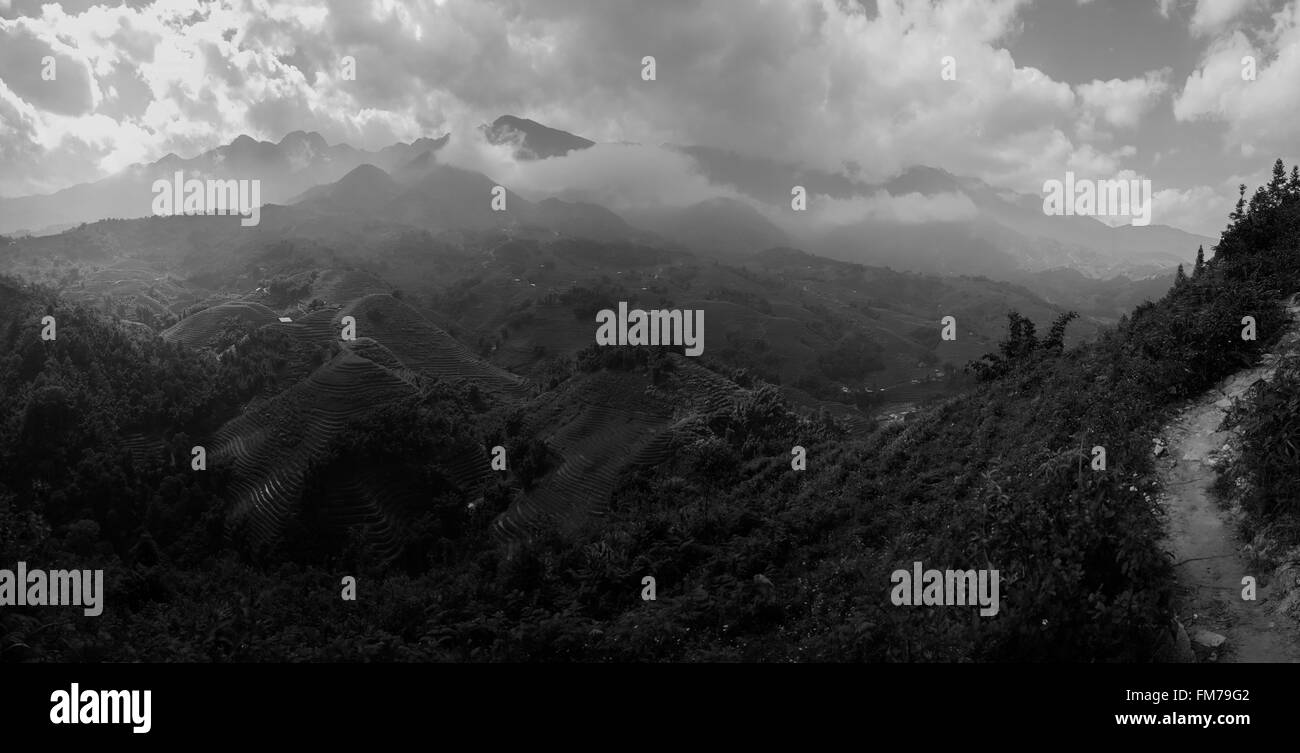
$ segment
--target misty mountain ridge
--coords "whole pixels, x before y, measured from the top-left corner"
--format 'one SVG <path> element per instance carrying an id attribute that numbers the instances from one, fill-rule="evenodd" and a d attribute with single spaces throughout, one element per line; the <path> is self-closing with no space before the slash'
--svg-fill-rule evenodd
<path id="1" fill-rule="evenodd" d="M 790 243 L 827 257 L 926 273 L 987 275 L 1012 280 L 1055 269 L 1073 269 L 1097 280 L 1120 275 L 1137 278 L 1165 275 L 1193 259 L 1197 246 L 1213 246 L 1212 239 L 1160 225 L 1112 227 L 1090 216 L 1045 216 L 1040 197 L 995 188 L 982 181 L 920 164 L 876 185 L 847 176 L 703 146 L 666 146 L 690 158 L 703 178 L 736 198 L 721 196 L 682 206 L 665 204 L 608 209 L 595 197 L 544 206 L 510 192 L 506 212 L 493 212 L 484 198 L 495 184 L 494 178 L 437 161 L 452 133 L 366 152 L 344 144 L 329 145 L 318 132 L 293 131 L 276 143 L 243 136 L 189 160 L 170 154 L 150 165 L 137 165 L 105 179 L 42 196 L 0 199 L 0 232 L 54 230 L 109 217 L 142 217 L 151 215 L 152 180 L 182 171 L 189 177 L 235 178 L 256 175 L 263 181 L 262 198 L 267 204 L 300 204 L 315 211 L 354 213 L 426 228 L 471 229 L 539 224 L 560 232 L 607 240 L 653 235 L 697 251 L 737 254 Z M 596 145 L 594 141 L 523 118 L 505 114 L 481 129 L 489 144 L 516 144 L 516 160 L 558 159 Z M 790 209 L 790 188 L 801 184 L 809 194 L 808 212 Z M 842 204 L 843 212 L 823 214 L 822 196 Z"/>
<path id="2" fill-rule="evenodd" d="M 314 186 L 335 182 L 360 165 L 370 163 L 394 170 L 429 152 L 436 151 L 447 143 L 447 138 L 422 138 L 409 143 L 397 143 L 374 152 L 356 149 L 346 144 L 329 145 L 319 133 L 294 131 L 276 143 L 256 140 L 244 134 L 229 143 L 188 159 L 170 153 L 154 163 L 134 165 L 99 181 L 80 184 L 49 194 L 0 199 L 0 233 L 19 235 L 23 230 L 36 234 L 48 234 L 42 230 L 110 218 L 134 218 L 152 216 L 153 182 L 158 179 L 173 180 L 177 171 L 183 172 L 185 179 L 245 179 L 255 175 L 261 182 L 261 199 L 268 204 L 284 203 Z"/>

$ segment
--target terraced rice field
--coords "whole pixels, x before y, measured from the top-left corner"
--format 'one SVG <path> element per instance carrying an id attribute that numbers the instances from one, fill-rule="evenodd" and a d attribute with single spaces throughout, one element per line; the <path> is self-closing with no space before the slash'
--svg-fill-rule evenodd
<path id="1" fill-rule="evenodd" d="M 729 380 L 710 370 L 697 365 L 689 357 L 673 354 L 674 370 L 671 377 L 672 385 L 681 400 L 679 407 L 688 406 L 692 410 L 705 414 L 723 410 L 729 410 L 733 402 L 745 394 L 745 390 Z"/>
<path id="2" fill-rule="evenodd" d="M 370 273 L 358 270 L 343 270 L 331 269 L 321 273 L 313 285 L 311 297 L 318 298 L 328 304 L 338 304 L 359 299 L 370 294 L 389 294 L 392 290 L 392 286 L 384 282 Z"/>
<path id="3" fill-rule="evenodd" d="M 354 472 L 333 474 L 330 486 L 323 499 L 317 501 L 330 524 L 345 529 L 355 526 L 360 527 L 364 538 L 380 559 L 392 559 L 401 553 L 400 531 L 402 524 L 402 511 L 413 508 L 421 502 L 413 494 L 411 485 L 403 484 L 401 479 L 385 473 L 381 469 L 359 468 Z"/>
<path id="4" fill-rule="evenodd" d="M 317 310 L 298 316 L 289 315 L 293 321 L 287 322 L 274 321 L 264 326 L 285 334 L 297 343 L 316 344 L 340 340 L 341 326 L 336 324 L 338 308 L 317 309 Z"/>
<path id="5" fill-rule="evenodd" d="M 198 301 L 196 296 L 171 278 L 156 271 L 129 267 L 104 269 L 88 272 L 61 290 L 61 294 L 71 301 L 81 302 L 94 306 L 99 305 L 109 298 L 118 303 L 126 304 L 132 309 L 136 306 L 144 306 L 159 317 L 178 312 Z"/>
<path id="6" fill-rule="evenodd" d="M 575 411 L 558 410 L 558 405 L 546 406 L 558 415 L 574 415 L 572 420 L 555 429 L 545 440 L 550 450 L 564 459 L 562 463 L 537 484 L 533 491 L 517 500 L 495 523 L 495 534 L 508 541 L 525 539 L 549 527 L 569 525 L 587 516 L 604 514 L 622 473 L 634 467 L 659 464 L 666 458 L 672 426 L 691 415 L 729 409 L 734 397 L 742 392 L 733 383 L 682 359 L 670 380 L 680 388 L 670 392 L 652 387 L 645 377 L 631 373 L 601 372 L 585 377 L 573 392 L 581 406 Z"/>
<path id="7" fill-rule="evenodd" d="M 166 452 L 166 448 L 162 440 L 158 437 L 139 433 L 132 433 L 121 436 L 119 444 L 130 453 L 134 463 L 138 468 L 142 468 L 163 462 Z"/>
<path id="8" fill-rule="evenodd" d="M 226 424 L 213 438 L 209 462 L 232 464 L 236 472 L 231 487 L 232 522 L 248 519 L 252 536 L 259 541 L 273 540 L 300 497 L 307 464 L 324 453 L 333 437 L 345 427 L 348 421 L 384 404 L 412 394 L 412 386 L 383 367 L 352 352 L 345 351 L 314 372 L 310 377 Z"/>
<path id="9" fill-rule="evenodd" d="M 522 397 L 531 390 L 524 379 L 486 363 L 449 334 L 431 323 L 410 306 L 388 295 L 369 295 L 344 307 L 338 314 L 338 319 L 348 314 L 356 318 L 357 336 L 374 338 L 411 369 L 447 381 L 473 383 L 484 389 Z"/>
<path id="10" fill-rule="evenodd" d="M 161 333 L 162 338 L 170 342 L 179 342 L 189 347 L 197 348 L 207 346 L 220 334 L 222 322 L 228 317 L 235 317 L 241 321 L 257 325 L 278 323 L 278 315 L 263 304 L 240 301 L 232 301 L 214 306 L 191 315 Z"/>
<path id="11" fill-rule="evenodd" d="M 605 512 L 621 471 L 639 462 L 650 462 L 654 459 L 653 441 L 666 426 L 664 418 L 600 406 L 588 406 L 577 417 L 548 440 L 548 445 L 566 459 L 529 494 L 516 501 L 496 522 L 497 533 L 508 539 L 526 538 L 546 527 Z"/>
<path id="12" fill-rule="evenodd" d="M 328 341 L 340 338 L 341 326 L 337 324 L 337 309 L 318 309 L 295 319 L 291 325 L 276 325 L 293 327 L 305 338 L 315 341 Z"/>

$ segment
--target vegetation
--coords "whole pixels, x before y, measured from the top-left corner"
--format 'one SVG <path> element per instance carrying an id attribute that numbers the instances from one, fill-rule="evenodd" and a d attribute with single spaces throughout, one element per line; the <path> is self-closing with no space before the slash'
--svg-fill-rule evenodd
<path id="1" fill-rule="evenodd" d="M 606 515 L 581 528 L 557 528 L 527 540 L 503 540 L 492 532 L 499 513 L 557 471 L 546 437 L 529 432 L 526 411 L 490 400 L 477 388 L 417 382 L 406 399 L 354 415 L 307 467 L 298 511 L 278 542 L 259 548 L 228 524 L 232 472 L 219 464 L 204 474 L 188 470 L 188 437 L 208 434 L 256 393 L 278 389 L 305 357 L 267 329 L 225 321 L 217 332 L 222 357 L 142 336 L 101 314 L 63 304 L 49 291 L 0 282 L 0 562 L 106 569 L 107 605 L 101 618 L 83 619 L 75 609 L 14 608 L 0 611 L 0 660 L 372 660 L 1148 661 L 1158 654 L 1173 615 L 1172 567 L 1159 545 L 1162 524 L 1150 454 L 1151 436 L 1175 405 L 1257 358 L 1283 329 L 1282 297 L 1300 287 L 1300 181 L 1293 172 L 1241 202 L 1214 255 L 1157 301 L 1145 303 L 1093 342 L 1064 347 L 1072 313 L 1059 316 L 1040 340 L 1034 323 L 1014 312 L 998 350 L 970 366 L 980 383 L 912 420 L 854 437 L 828 415 L 801 415 L 755 374 L 741 372 L 715 408 L 686 410 L 684 392 L 663 397 L 678 411 L 653 463 L 619 477 Z M 1295 519 L 1297 369 L 1289 366 L 1244 421 L 1250 513 L 1273 521 Z M 919 561 L 929 568 L 993 568 L 1001 572 L 1001 611 L 983 620 L 974 609 L 916 609 L 890 604 L 890 573 Z M 551 365 L 549 387 L 566 391 L 607 372 L 669 391 L 681 373 L 664 350 L 593 347 Z M 407 491 L 369 503 L 370 523 L 354 523 L 334 492 L 360 469 Z M 844 378 L 871 370 L 877 348 L 867 337 L 827 330 L 837 347 L 823 356 L 820 369 Z M 498 442 L 510 449 L 512 472 L 474 480 L 454 462 Z M 127 431 L 163 434 L 166 452 L 157 462 L 139 462 L 119 441 Z M 562 302 L 580 316 L 609 295 L 575 287 Z M 59 340 L 43 343 L 36 323 L 47 310 L 59 318 Z M 343 575 L 358 577 L 358 601 L 339 599 Z M 1258 341 L 1240 339 L 1242 316 L 1256 317 Z M 1107 449 L 1106 470 L 1090 468 L 1094 445 Z M 645 575 L 657 580 L 657 600 L 640 598 Z M 807 470 L 791 468 L 794 445 L 807 452 Z M 392 538 L 369 535 L 378 519 L 390 523 Z"/>
<path id="2" fill-rule="evenodd" d="M 1244 401 L 1229 414 L 1228 422 L 1240 435 L 1240 445 L 1227 472 L 1220 476 L 1222 494 L 1239 502 L 1246 515 L 1246 534 L 1253 540 L 1256 534 L 1264 531 L 1273 544 L 1286 548 L 1300 543 L 1300 423 L 1300 353 L 1283 353 L 1273 380 L 1255 386 Z M 1244 186 L 1232 224 L 1224 234 L 1224 242 L 1235 260 L 1262 275 L 1275 275 L 1278 268 L 1288 271 L 1299 262 L 1296 249 L 1300 241 L 1300 170 L 1294 165 L 1288 179 L 1282 161 L 1276 161 L 1269 185 L 1259 188 L 1244 211 Z M 1277 275 L 1274 289 L 1279 295 L 1297 291 L 1293 277 Z"/>

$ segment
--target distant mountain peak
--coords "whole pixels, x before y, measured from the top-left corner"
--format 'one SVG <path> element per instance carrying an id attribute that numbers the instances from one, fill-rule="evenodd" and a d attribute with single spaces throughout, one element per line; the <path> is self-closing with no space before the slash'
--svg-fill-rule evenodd
<path id="1" fill-rule="evenodd" d="M 300 144 L 304 144 L 317 151 L 322 151 L 328 148 L 328 144 L 321 134 L 315 131 L 307 132 L 300 130 L 296 130 L 285 135 L 279 143 L 280 147 Z"/>
<path id="2" fill-rule="evenodd" d="M 433 150 L 441 149 L 449 142 L 450 134 L 448 133 L 436 138 L 425 137 L 421 137 L 412 142 L 411 146 L 415 148 Z"/>
<path id="3" fill-rule="evenodd" d="M 924 165 L 915 165 L 907 168 L 886 183 L 885 188 L 892 195 L 896 196 L 911 193 L 930 195 L 961 190 L 963 180 L 943 169 Z"/>
<path id="4" fill-rule="evenodd" d="M 385 202 L 400 192 L 400 186 L 385 170 L 372 164 L 366 163 L 355 167 L 336 182 L 315 187 L 309 190 L 299 199 L 299 203 L 316 204 L 320 206 L 345 207 L 365 211 L 374 211 Z"/>
<path id="5" fill-rule="evenodd" d="M 489 142 L 495 144 L 504 144 L 519 139 L 519 147 L 514 155 L 519 159 L 541 159 L 566 155 L 571 151 L 585 149 L 596 144 L 592 141 L 570 133 L 548 127 L 530 119 L 521 118 L 511 115 L 501 115 L 490 125 L 482 127 Z"/>
<path id="6" fill-rule="evenodd" d="M 386 171 L 372 164 L 367 163 L 358 166 L 346 174 L 337 182 L 336 186 L 350 189 L 355 187 L 374 186 L 389 186 L 394 185 L 392 178 Z"/>
<path id="7" fill-rule="evenodd" d="M 492 124 L 493 128 L 502 127 L 510 127 L 522 130 L 526 130 L 532 128 L 546 128 L 533 120 L 512 115 L 507 114 L 498 117 Z"/>
<path id="8" fill-rule="evenodd" d="M 248 165 L 260 163 L 270 160 L 276 160 L 282 157 L 281 149 L 274 143 L 257 140 L 245 134 L 241 134 L 232 141 L 229 145 L 217 148 L 214 152 L 222 158 L 231 160 L 237 164 Z"/>

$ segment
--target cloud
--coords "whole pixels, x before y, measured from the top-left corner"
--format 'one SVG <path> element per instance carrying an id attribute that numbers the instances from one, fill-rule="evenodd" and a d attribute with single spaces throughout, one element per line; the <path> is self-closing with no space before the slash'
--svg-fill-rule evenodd
<path id="1" fill-rule="evenodd" d="M 81 67 L 86 77 L 60 111 L 19 82 L 0 89 L 0 192 L 29 192 L 94 179 L 125 165 L 173 152 L 188 157 L 244 134 L 275 141 L 291 130 L 317 130 L 328 140 L 373 149 L 423 136 L 454 135 L 439 159 L 482 172 L 526 196 L 556 193 L 616 205 L 656 200 L 685 204 L 729 194 L 731 190 L 708 185 L 686 157 L 655 144 L 703 144 L 833 172 L 853 161 L 863 182 L 883 180 L 914 164 L 927 164 L 1008 188 L 1037 193 L 1044 177 L 1070 170 L 1109 175 L 1124 169 L 1135 153 L 1112 132 L 1134 129 L 1167 88 L 1167 72 L 1073 86 L 1015 60 L 1005 46 L 1022 30 L 1020 16 L 1029 0 L 877 1 L 872 11 L 843 0 L 769 0 L 757 12 L 728 3 L 626 0 L 447 0 L 435 3 L 339 0 L 158 0 L 154 2 L 45 4 L 15 0 L 18 21 L 37 40 Z M 561 159 L 515 164 L 506 148 L 485 144 L 475 129 L 503 113 L 516 114 L 602 142 L 638 141 L 642 147 L 606 143 Z M 877 196 L 833 211 L 877 216 L 945 218 L 969 211 L 960 201 Z M 641 80 L 641 59 L 656 57 L 657 81 Z M 956 60 L 956 81 L 941 77 L 945 56 Z M 356 81 L 342 76 L 345 55 L 356 60 Z M 1200 117 L 1195 97 L 1185 105 L 1188 117 Z"/>
<path id="2" fill-rule="evenodd" d="M 1264 6 L 1262 0 L 1198 0 L 1190 22 L 1190 27 L 1193 33 L 1205 35 L 1221 32 L 1249 11 Z"/>
<path id="3" fill-rule="evenodd" d="M 1294 124 L 1300 115 L 1300 92 L 1293 82 L 1300 80 L 1300 6 L 1292 1 L 1272 17 L 1272 26 L 1253 33 L 1254 40 L 1239 28 L 1214 38 L 1174 100 L 1174 113 L 1177 120 L 1218 122 L 1226 125 L 1225 144 L 1235 146 L 1244 157 L 1260 151 L 1276 154 L 1290 153 L 1296 146 Z M 1247 55 L 1255 60 L 1255 80 L 1243 77 Z"/>
<path id="4" fill-rule="evenodd" d="M 1113 79 L 1106 81 L 1097 80 L 1075 87 L 1083 106 L 1091 116 L 1099 118 L 1109 125 L 1120 128 L 1136 128 L 1142 115 L 1151 108 L 1169 89 L 1169 78 L 1173 70 L 1167 67 L 1160 70 L 1147 72 L 1144 76 L 1127 80 Z"/>
<path id="5" fill-rule="evenodd" d="M 99 94 L 86 61 L 76 49 L 62 43 L 52 34 L 26 19 L 11 21 L 0 19 L 0 77 L 13 93 L 38 109 L 65 116 L 87 115 L 99 101 Z M 48 69 L 53 81 L 46 78 L 46 58 L 53 58 L 53 64 Z"/>
<path id="6" fill-rule="evenodd" d="M 603 143 L 556 158 L 515 161 L 510 144 L 495 145 L 488 143 L 477 129 L 470 128 L 468 139 L 461 129 L 438 154 L 438 161 L 480 172 L 528 199 L 535 200 L 555 196 L 565 200 L 598 203 L 616 211 L 634 208 L 661 207 L 685 207 L 708 199 L 728 198 L 750 202 L 732 188 L 712 184 L 700 173 L 694 159 L 680 152 L 663 146 Z"/>
<path id="7" fill-rule="evenodd" d="M 973 219 L 978 215 L 978 209 L 965 194 L 949 192 L 926 195 L 915 193 L 892 195 L 882 190 L 870 196 L 839 199 L 823 196 L 810 197 L 808 213 L 812 224 L 819 227 L 851 225 L 866 221 L 873 221 L 915 224 Z"/>
<path id="8" fill-rule="evenodd" d="M 1233 205 L 1237 197 L 1236 189 L 1225 186 L 1216 187 L 1201 185 L 1185 189 L 1167 188 L 1155 191 L 1152 196 L 1152 218 L 1155 223 L 1169 225 L 1216 239 L 1227 223 L 1225 208 Z"/>

